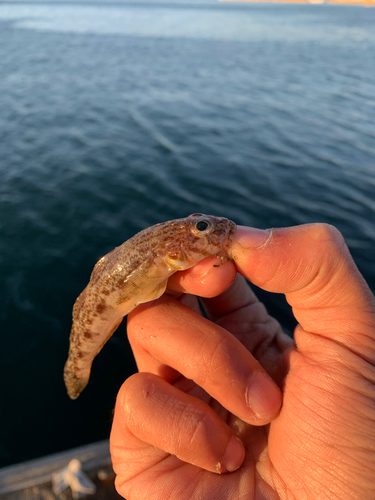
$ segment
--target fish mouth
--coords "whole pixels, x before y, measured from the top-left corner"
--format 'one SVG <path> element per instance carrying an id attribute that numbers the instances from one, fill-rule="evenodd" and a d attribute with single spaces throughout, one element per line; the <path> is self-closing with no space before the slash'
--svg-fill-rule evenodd
<path id="1" fill-rule="evenodd" d="M 233 221 L 229 220 L 229 237 L 232 238 L 233 238 L 237 230 L 237 226 Z"/>
<path id="2" fill-rule="evenodd" d="M 226 233 L 226 239 L 228 244 L 230 245 L 235 235 L 237 230 L 237 226 L 233 221 L 229 220 L 228 219 L 228 223 Z"/>
<path id="3" fill-rule="evenodd" d="M 223 248 L 227 249 L 231 244 L 235 234 L 237 230 L 237 225 L 232 221 L 224 217 L 219 219 L 219 225 L 216 230 L 212 233 L 215 234 L 219 239 Z"/>
<path id="4" fill-rule="evenodd" d="M 226 229 L 226 233 L 224 241 L 224 245 L 227 255 L 228 259 L 233 260 L 231 248 L 232 246 L 233 240 L 237 230 L 237 225 L 232 221 L 228 219 L 228 224 Z"/>

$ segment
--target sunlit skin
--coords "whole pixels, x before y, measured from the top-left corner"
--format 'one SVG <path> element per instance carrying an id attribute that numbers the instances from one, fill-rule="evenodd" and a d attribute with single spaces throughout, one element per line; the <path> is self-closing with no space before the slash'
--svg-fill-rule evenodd
<path id="1" fill-rule="evenodd" d="M 187 271 L 175 274 L 168 282 L 170 293 L 153 302 L 137 307 L 128 317 L 128 333 L 139 371 L 124 383 L 118 394 L 111 436 L 111 450 L 118 492 L 128 500 L 164 500 L 341 499 L 375 499 L 375 299 L 353 262 L 340 232 L 321 223 L 265 232 L 239 226 L 233 246 L 233 260 L 214 268 L 211 257 Z M 298 322 L 293 341 L 283 333 L 277 321 L 269 316 L 265 308 L 257 299 L 241 275 L 258 286 L 271 292 L 284 293 Z M 210 319 L 201 316 L 195 295 L 206 297 L 202 302 Z"/>

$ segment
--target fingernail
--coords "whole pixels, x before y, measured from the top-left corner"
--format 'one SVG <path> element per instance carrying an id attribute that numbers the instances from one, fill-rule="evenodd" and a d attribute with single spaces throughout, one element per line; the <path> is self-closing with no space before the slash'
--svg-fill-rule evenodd
<path id="1" fill-rule="evenodd" d="M 236 234 L 234 239 L 244 248 L 247 249 L 252 248 L 259 247 L 265 244 L 270 237 L 270 230 L 265 230 L 243 226 L 238 226 Z"/>
<path id="2" fill-rule="evenodd" d="M 277 385 L 265 374 L 259 371 L 254 373 L 248 385 L 246 393 L 246 400 L 247 404 L 258 417 L 269 417 L 275 415 L 278 411 L 281 405 L 282 399 L 281 392 Z"/>
<path id="3" fill-rule="evenodd" d="M 223 457 L 221 463 L 218 464 L 218 473 L 228 472 L 232 472 L 238 469 L 242 465 L 245 455 L 245 451 L 242 442 L 236 436 L 232 436 L 231 440 L 230 440 L 226 449 Z"/>

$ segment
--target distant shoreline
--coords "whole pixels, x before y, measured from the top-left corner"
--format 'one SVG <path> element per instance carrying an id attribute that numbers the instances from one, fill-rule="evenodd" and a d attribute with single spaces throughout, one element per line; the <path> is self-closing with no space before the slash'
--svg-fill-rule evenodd
<path id="1" fill-rule="evenodd" d="M 375 0 L 218 0 L 224 2 L 260 2 L 289 3 L 297 3 L 318 4 L 344 4 L 369 6 L 375 6 Z"/>

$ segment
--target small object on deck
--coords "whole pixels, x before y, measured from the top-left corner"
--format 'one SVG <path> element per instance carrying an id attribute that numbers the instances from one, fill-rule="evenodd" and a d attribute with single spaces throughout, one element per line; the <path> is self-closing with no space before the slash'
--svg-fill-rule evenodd
<path id="1" fill-rule="evenodd" d="M 108 469 L 100 469 L 97 473 L 97 477 L 99 480 L 100 481 L 104 483 L 113 483 L 113 482 L 115 479 L 115 474 L 112 468 Z"/>
<path id="2" fill-rule="evenodd" d="M 96 491 L 96 486 L 82 470 L 82 463 L 77 459 L 72 459 L 66 467 L 60 471 L 52 474 L 53 491 L 57 495 L 62 493 L 67 487 L 71 487 L 73 498 L 78 499 L 88 495 L 93 495 Z"/>

